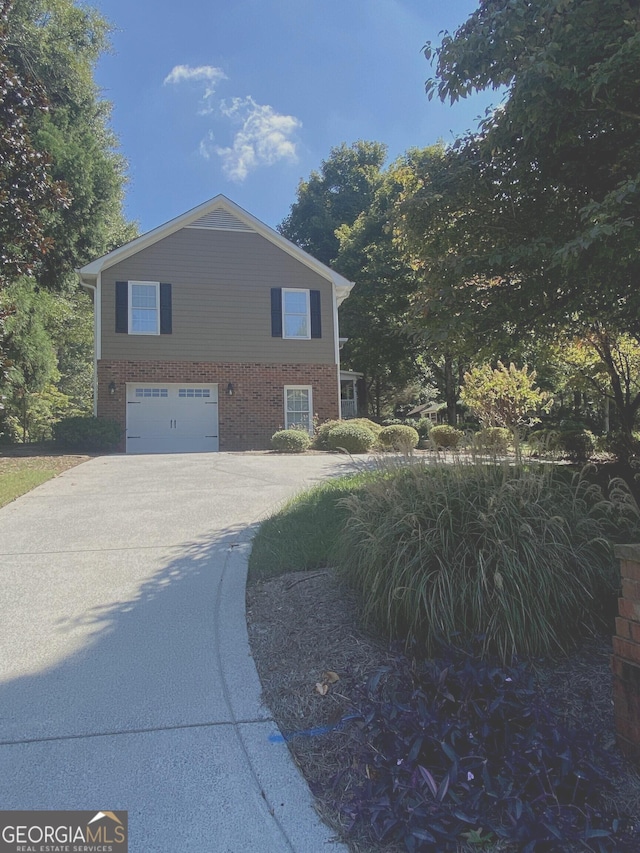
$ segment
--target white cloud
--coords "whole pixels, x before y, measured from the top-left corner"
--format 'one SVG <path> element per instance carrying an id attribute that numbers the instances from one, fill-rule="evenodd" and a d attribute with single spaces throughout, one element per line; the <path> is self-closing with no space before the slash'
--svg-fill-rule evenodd
<path id="1" fill-rule="evenodd" d="M 164 85 L 194 83 L 204 87 L 202 102 L 197 114 L 215 119 L 218 124 L 223 120 L 239 126 L 230 146 L 225 147 L 217 144 L 212 130 L 200 141 L 199 152 L 205 159 L 210 159 L 215 155 L 221 159 L 223 172 L 229 179 L 238 182 L 244 181 L 250 172 L 261 166 L 270 166 L 281 160 L 297 161 L 295 133 L 302 125 L 296 117 L 279 113 L 271 105 L 259 104 L 250 96 L 225 100 L 214 97 L 218 82 L 228 79 L 223 69 L 208 65 L 193 67 L 186 65 L 176 65 L 163 80 Z"/>
<path id="2" fill-rule="evenodd" d="M 214 145 L 215 135 L 210 131 L 204 139 L 200 141 L 199 148 L 199 152 L 203 158 L 208 160 L 211 159 L 211 156 L 215 151 L 216 146 Z"/>
<path id="3" fill-rule="evenodd" d="M 280 114 L 271 106 L 258 104 L 251 96 L 244 98 L 234 98 L 229 101 L 222 101 L 220 105 L 220 114 L 232 120 L 241 123 L 241 128 L 236 134 L 231 147 L 212 146 L 212 139 L 207 143 L 201 144 L 201 153 L 209 157 L 212 149 L 222 160 L 224 173 L 230 179 L 236 182 L 244 182 L 249 172 L 260 166 L 270 166 L 280 160 L 297 161 L 296 144 L 292 137 L 301 126 L 301 122 L 293 116 Z"/>
<path id="4" fill-rule="evenodd" d="M 204 97 L 205 101 L 211 98 L 215 92 L 217 84 L 222 80 L 229 79 L 222 69 L 212 66 L 207 65 L 203 66 L 191 67 L 187 65 L 176 65 L 164 79 L 163 84 L 176 84 L 184 82 L 188 82 L 205 83 Z"/>

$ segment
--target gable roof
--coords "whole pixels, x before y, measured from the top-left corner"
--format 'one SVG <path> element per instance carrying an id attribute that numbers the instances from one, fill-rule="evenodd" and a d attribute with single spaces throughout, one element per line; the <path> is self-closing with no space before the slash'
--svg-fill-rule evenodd
<path id="1" fill-rule="evenodd" d="M 348 296 L 354 284 L 301 249 L 226 197 L 220 194 L 196 207 L 80 268 L 77 272 L 83 284 L 92 284 L 101 272 L 183 228 L 190 228 L 239 231 L 259 234 L 302 263 L 333 283 L 336 289 L 338 305 Z"/>

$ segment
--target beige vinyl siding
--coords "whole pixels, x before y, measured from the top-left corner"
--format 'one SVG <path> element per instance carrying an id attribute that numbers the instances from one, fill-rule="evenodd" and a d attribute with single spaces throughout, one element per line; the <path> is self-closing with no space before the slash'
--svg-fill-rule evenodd
<path id="1" fill-rule="evenodd" d="M 206 229 L 184 228 L 102 272 L 102 359 L 317 364 L 335 363 L 332 284 L 259 234 Z M 115 285 L 116 281 L 158 281 L 172 283 L 172 334 L 155 336 L 115 334 Z M 322 339 L 290 340 L 271 337 L 271 291 L 273 287 L 316 289 L 321 291 Z"/>

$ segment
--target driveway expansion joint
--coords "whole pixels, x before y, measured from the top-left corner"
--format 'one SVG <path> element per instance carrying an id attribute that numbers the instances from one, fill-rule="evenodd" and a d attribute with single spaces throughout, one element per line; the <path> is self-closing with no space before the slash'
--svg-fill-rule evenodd
<path id="1" fill-rule="evenodd" d="M 115 730 L 100 732 L 92 732 L 13 740 L 0 740 L 0 746 L 9 746 L 84 739 L 92 738 L 111 737 L 187 730 L 192 729 L 198 729 L 226 727 L 235 727 L 243 725 L 274 723 L 276 722 L 270 717 L 238 720 L 216 721 L 144 728 Z"/>
<path id="2" fill-rule="evenodd" d="M 58 554 L 72 554 L 79 553 L 81 554 L 142 551 L 164 550 L 175 548 L 185 547 L 185 542 L 177 542 L 172 544 L 148 545 L 133 545 L 116 548 L 109 547 L 101 548 L 90 548 L 32 551 L 0 552 L 0 557 L 11 556 L 42 556 Z M 187 543 L 188 547 L 199 544 L 199 542 Z"/>

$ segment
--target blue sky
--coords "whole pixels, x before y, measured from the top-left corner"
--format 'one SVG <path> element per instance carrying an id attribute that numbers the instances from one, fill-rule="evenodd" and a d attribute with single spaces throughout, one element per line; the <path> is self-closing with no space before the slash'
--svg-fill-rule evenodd
<path id="1" fill-rule="evenodd" d="M 438 41 L 440 31 L 456 29 L 477 6 L 477 0 L 181 0 L 92 0 L 113 26 L 113 52 L 102 58 L 97 71 L 97 82 L 113 105 L 112 124 L 130 168 L 125 212 L 146 231 L 222 192 L 274 228 L 288 213 L 300 179 L 319 167 L 333 146 L 362 139 L 385 142 L 391 160 L 412 146 L 424 147 L 442 138 L 446 143 L 473 126 L 492 98 L 480 96 L 452 107 L 425 98 L 424 83 L 431 69 L 420 50 L 427 40 Z"/>

